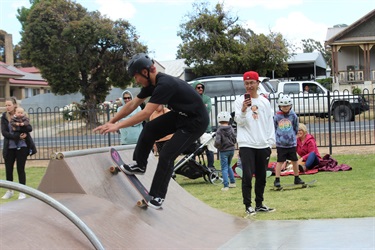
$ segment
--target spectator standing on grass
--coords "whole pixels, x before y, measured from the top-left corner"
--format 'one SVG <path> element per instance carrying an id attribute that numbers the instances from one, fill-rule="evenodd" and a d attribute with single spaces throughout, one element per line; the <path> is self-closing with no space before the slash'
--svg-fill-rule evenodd
<path id="1" fill-rule="evenodd" d="M 216 135 L 214 145 L 218 150 L 219 152 L 221 168 L 224 187 L 220 190 L 224 191 L 228 191 L 230 187 L 231 188 L 235 188 L 236 186 L 235 182 L 234 173 L 231 166 L 231 162 L 234 155 L 236 140 L 236 136 L 235 132 L 233 128 L 229 123 L 231 116 L 229 112 L 222 111 L 218 114 L 217 119 L 219 126 L 216 132 Z"/>
<path id="2" fill-rule="evenodd" d="M 276 138 L 277 158 L 277 162 L 276 166 L 274 186 L 277 187 L 281 187 L 280 181 L 281 169 L 283 163 L 290 159 L 293 167 L 294 177 L 294 184 L 304 184 L 304 182 L 300 179 L 299 175 L 299 171 L 297 161 L 298 159 L 296 151 L 297 142 L 298 122 L 298 118 L 296 114 L 292 109 L 293 102 L 291 98 L 287 95 L 282 95 L 278 100 L 278 105 L 280 110 L 275 114 L 274 118 L 274 122 Z"/>
<path id="3" fill-rule="evenodd" d="M 299 126 L 297 137 L 297 152 L 300 157 L 301 157 L 297 162 L 300 167 L 304 171 L 312 169 L 316 166 L 320 164 L 319 163 L 322 159 L 319 152 L 315 139 L 312 135 L 308 133 L 307 128 L 305 124 L 300 123 Z"/>
<path id="4" fill-rule="evenodd" d="M 142 131 L 143 127 L 142 122 L 139 123 L 125 128 L 123 128 L 119 129 L 120 135 L 120 141 L 121 145 L 136 144 L 138 140 L 139 136 Z M 122 105 L 117 110 L 118 113 L 122 108 L 124 108 L 126 104 L 130 102 L 133 98 L 133 97 L 130 91 L 126 90 L 122 93 L 122 95 L 121 99 Z M 141 111 L 141 107 L 138 106 L 134 111 L 127 116 L 121 119 L 120 121 L 122 121 L 131 117 Z"/>
<path id="5" fill-rule="evenodd" d="M 245 90 L 251 98 L 245 99 L 243 94 L 235 100 L 235 120 L 237 124 L 237 141 L 243 169 L 242 184 L 242 189 L 243 203 L 245 206 L 245 212 L 250 215 L 254 215 L 257 212 L 273 212 L 275 209 L 267 207 L 264 203 L 264 191 L 266 183 L 266 171 L 271 153 L 271 148 L 275 142 L 275 133 L 273 123 L 273 114 L 270 103 L 267 98 L 260 96 L 257 92 L 260 83 L 258 73 L 254 71 L 249 71 L 244 73 L 243 77 Z M 252 184 L 252 179 L 254 173 L 256 175 L 255 182 L 255 209 L 251 206 Z M 253 113 L 252 106 L 257 106 L 256 114 Z"/>
<path id="6" fill-rule="evenodd" d="M 211 98 L 203 93 L 205 92 L 205 84 L 199 81 L 195 81 L 192 85 L 192 86 L 201 97 L 204 104 L 208 113 L 210 117 L 210 115 L 212 108 Z M 215 169 L 214 164 L 214 153 L 216 153 L 216 151 L 214 145 L 213 146 L 214 141 L 212 139 L 207 145 L 206 150 L 207 164 L 209 168 L 214 169 Z M 212 136 L 210 133 L 212 132 L 211 124 L 209 123 L 205 133 L 204 133 L 200 139 L 202 141 L 200 142 L 209 140 Z"/>
<path id="7" fill-rule="evenodd" d="M 6 112 L 3 113 L 1 119 L 1 131 L 4 138 L 3 143 L 3 156 L 5 164 L 6 178 L 7 181 L 13 181 L 13 172 L 15 161 L 16 163 L 19 182 L 21 184 L 26 185 L 26 178 L 25 167 L 27 156 L 31 155 L 36 153 L 36 148 L 32 139 L 29 133 L 32 131 L 32 127 L 30 124 L 22 126 L 22 124 L 20 124 L 18 132 L 15 133 L 10 122 L 15 113 L 18 106 L 17 101 L 15 97 L 9 97 L 11 98 L 6 98 L 5 102 Z M 14 194 L 13 190 L 7 190 L 4 196 L 2 196 L 2 199 L 7 199 L 11 198 Z M 22 199 L 26 198 L 26 195 L 20 191 L 18 199 Z M 17 146 L 16 141 L 19 141 Z"/>

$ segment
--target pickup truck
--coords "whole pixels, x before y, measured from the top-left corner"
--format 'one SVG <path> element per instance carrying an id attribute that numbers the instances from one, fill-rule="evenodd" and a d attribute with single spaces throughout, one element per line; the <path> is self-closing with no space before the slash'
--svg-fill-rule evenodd
<path id="1" fill-rule="evenodd" d="M 277 103 L 278 98 L 282 94 L 287 94 L 293 99 L 293 108 L 297 115 L 301 116 L 306 115 L 313 115 L 319 117 L 328 117 L 329 111 L 333 118 L 337 122 L 343 122 L 354 121 L 356 114 L 359 114 L 369 109 L 368 103 L 363 96 L 350 94 L 348 90 L 341 93 L 337 91 L 331 92 L 317 82 L 313 81 L 293 81 L 289 82 L 279 82 L 277 88 L 277 92 L 273 94 L 270 94 L 269 99 L 271 103 L 272 107 L 275 111 L 279 110 Z"/>

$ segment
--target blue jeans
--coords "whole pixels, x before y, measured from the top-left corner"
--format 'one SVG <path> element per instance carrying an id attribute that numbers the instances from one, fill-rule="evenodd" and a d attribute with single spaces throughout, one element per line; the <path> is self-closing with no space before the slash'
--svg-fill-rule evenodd
<path id="1" fill-rule="evenodd" d="M 306 161 L 305 164 L 306 169 L 308 169 L 308 170 L 313 168 L 319 164 L 319 159 L 316 154 L 315 152 L 310 152 Z"/>
<path id="2" fill-rule="evenodd" d="M 229 181 L 230 179 L 230 183 L 235 183 L 235 180 L 233 171 L 230 165 L 233 157 L 234 155 L 234 150 L 229 150 L 231 151 L 222 151 L 218 154 L 220 154 L 220 160 L 222 175 L 224 187 L 228 187 L 229 185 Z"/>

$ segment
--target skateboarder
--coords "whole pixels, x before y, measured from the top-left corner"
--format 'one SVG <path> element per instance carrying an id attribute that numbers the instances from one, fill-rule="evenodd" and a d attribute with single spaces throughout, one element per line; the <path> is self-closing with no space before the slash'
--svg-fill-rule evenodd
<path id="1" fill-rule="evenodd" d="M 172 173 L 175 159 L 204 133 L 209 123 L 209 117 L 201 97 L 198 94 L 188 83 L 180 79 L 157 71 L 153 61 L 145 53 L 140 53 L 133 56 L 128 63 L 128 72 L 142 88 L 140 92 L 134 99 L 129 102 L 107 123 L 94 129 L 102 134 L 118 131 L 118 129 L 131 126 L 149 118 L 159 105 L 166 104 L 171 108 L 171 111 L 145 124 L 145 126 L 139 138 L 133 155 L 134 165 L 123 165 L 122 167 L 125 172 L 129 174 L 144 174 L 146 170 L 148 157 L 155 141 L 169 134 L 174 134 L 168 143 L 164 147 L 159 156 L 159 160 L 150 190 L 149 194 L 153 197 L 148 204 L 151 208 L 160 209 L 166 196 L 168 186 Z M 147 97 L 151 97 L 143 110 L 130 118 L 120 121 L 120 119 L 128 115 L 135 109 L 144 102 Z"/>

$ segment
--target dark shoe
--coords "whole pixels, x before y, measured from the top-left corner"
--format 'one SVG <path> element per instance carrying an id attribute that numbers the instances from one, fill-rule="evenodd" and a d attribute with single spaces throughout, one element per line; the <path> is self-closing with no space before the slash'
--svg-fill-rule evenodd
<path id="1" fill-rule="evenodd" d="M 256 214 L 256 211 L 250 206 L 246 208 L 245 212 L 249 215 L 251 216 Z"/>
<path id="2" fill-rule="evenodd" d="M 159 197 L 156 197 L 154 198 L 148 202 L 148 206 L 155 209 L 160 209 L 162 208 L 162 204 L 164 201 L 164 199 Z"/>
<path id="3" fill-rule="evenodd" d="M 274 186 L 278 188 L 282 187 L 281 186 L 280 181 L 279 180 L 275 180 L 274 182 Z"/>
<path id="4" fill-rule="evenodd" d="M 299 169 L 299 172 L 304 173 L 305 171 L 304 167 L 302 165 L 298 165 Z"/>
<path id="5" fill-rule="evenodd" d="M 256 212 L 273 212 L 277 209 L 266 207 L 268 206 L 262 205 L 261 206 L 257 206 L 255 209 Z"/>
<path id="6" fill-rule="evenodd" d="M 138 165 L 131 165 L 123 164 L 125 165 L 121 165 L 120 167 L 126 174 L 133 175 L 135 174 L 142 175 L 145 173 L 146 169 L 147 168 L 144 168 Z"/>
<path id="7" fill-rule="evenodd" d="M 299 176 L 297 176 L 296 178 L 295 176 L 294 183 L 295 184 L 305 184 L 305 182 L 301 180 Z"/>

